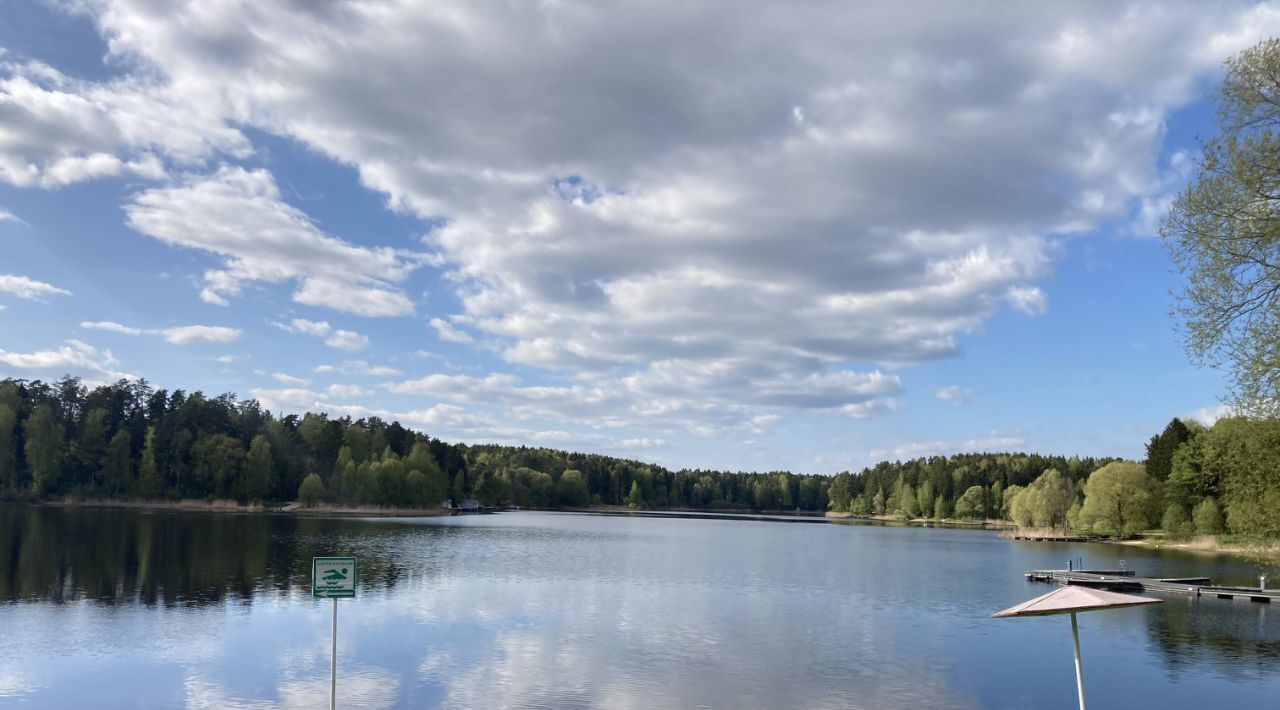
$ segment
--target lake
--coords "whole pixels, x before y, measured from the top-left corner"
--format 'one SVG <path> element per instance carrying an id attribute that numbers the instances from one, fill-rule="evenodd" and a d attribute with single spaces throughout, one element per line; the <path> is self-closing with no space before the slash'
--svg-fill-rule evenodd
<path id="1" fill-rule="evenodd" d="M 1217 583 L 1257 583 L 1252 562 L 1109 545 L 1012 542 L 989 531 L 888 526 L 602 516 L 530 512 L 454 518 L 366 519 L 39 508 L 0 503 L 0 707 L 321 708 L 328 704 L 331 603 L 310 598 L 310 557 L 354 554 L 361 560 L 358 598 L 339 602 L 339 706 L 366 708 L 1070 708 L 1075 703 L 1070 626 L 1067 617 L 992 620 L 989 614 L 1054 589 L 1022 579 L 1026 569 L 1064 566 L 1077 557 L 1092 569 L 1125 563 L 1145 576 L 1212 576 Z M 1167 597 L 1165 604 L 1080 615 L 1085 683 L 1091 707 L 1272 707 L 1280 693 L 1280 611 L 1255 602 Z"/>

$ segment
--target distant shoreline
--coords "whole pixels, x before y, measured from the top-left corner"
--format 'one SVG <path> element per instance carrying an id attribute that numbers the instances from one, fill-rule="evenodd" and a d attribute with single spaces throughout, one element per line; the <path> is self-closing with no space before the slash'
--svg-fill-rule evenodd
<path id="1" fill-rule="evenodd" d="M 452 515 L 452 511 L 438 508 L 390 508 L 375 506 L 345 506 L 323 505 L 308 507 L 293 503 L 282 506 L 265 506 L 259 503 L 247 504 L 225 499 L 211 500 L 187 499 L 173 500 L 123 499 L 101 499 L 68 497 L 63 499 L 26 501 L 29 505 L 64 508 L 122 509 L 132 510 L 245 514 L 265 514 L 311 516 L 392 517 L 439 517 Z"/>

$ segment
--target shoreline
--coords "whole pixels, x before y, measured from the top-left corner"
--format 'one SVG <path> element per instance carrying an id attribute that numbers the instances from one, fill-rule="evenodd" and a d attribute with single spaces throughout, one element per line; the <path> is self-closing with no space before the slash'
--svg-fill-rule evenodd
<path id="1" fill-rule="evenodd" d="M 128 499 L 95 499 L 67 497 L 62 499 L 26 501 L 27 505 L 62 508 L 123 509 L 125 510 L 241 514 L 293 515 L 300 516 L 391 517 L 444 517 L 452 515 L 452 511 L 436 508 L 390 508 L 375 506 L 345 506 L 321 505 L 307 508 L 295 502 L 280 506 L 265 506 L 260 503 L 241 503 L 237 501 L 224 499 L 209 500 L 191 499 L 168 500 Z"/>
<path id="2" fill-rule="evenodd" d="M 1189 539 L 1171 540 L 1160 538 L 1141 538 L 1129 540 L 1109 540 L 1104 542 L 1115 544 L 1156 550 L 1167 549 L 1209 557 L 1218 556 L 1228 556 L 1258 561 L 1273 562 L 1280 561 L 1280 541 L 1261 541 L 1249 543 L 1229 542 L 1222 542 L 1218 536 L 1200 536 Z"/>
<path id="3" fill-rule="evenodd" d="M 390 508 L 374 506 L 337 506 L 326 504 L 306 508 L 295 501 L 278 507 L 223 499 L 211 500 L 191 499 L 169 500 L 125 499 L 103 499 L 66 497 L 53 500 L 14 500 L 10 502 L 39 507 L 258 515 L 290 515 L 304 517 L 448 517 L 454 513 L 450 510 L 426 508 Z M 1010 537 L 1017 527 L 1005 520 L 967 521 L 920 519 L 905 520 L 890 516 L 858 516 L 834 513 L 733 510 L 712 511 L 691 509 L 641 510 L 614 507 L 558 509 L 562 512 L 611 516 L 629 516 L 659 518 L 689 518 L 849 524 L 885 524 L 927 528 L 980 529 L 1002 531 L 1002 537 Z M 1217 536 L 1200 536 L 1188 539 L 1149 537 L 1125 540 L 1106 539 L 1093 542 L 1159 550 L 1172 550 L 1206 557 L 1225 556 L 1270 563 L 1280 562 L 1280 541 L 1224 542 Z"/>

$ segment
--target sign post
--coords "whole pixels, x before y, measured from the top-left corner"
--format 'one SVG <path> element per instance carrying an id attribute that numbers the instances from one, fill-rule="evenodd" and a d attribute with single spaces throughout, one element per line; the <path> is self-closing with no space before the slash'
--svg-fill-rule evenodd
<path id="1" fill-rule="evenodd" d="M 313 598 L 332 598 L 331 698 L 331 710 L 336 710 L 336 664 L 337 642 L 337 602 L 339 598 L 354 598 L 357 575 L 357 559 L 353 557 L 313 557 L 313 569 L 312 580 Z"/>

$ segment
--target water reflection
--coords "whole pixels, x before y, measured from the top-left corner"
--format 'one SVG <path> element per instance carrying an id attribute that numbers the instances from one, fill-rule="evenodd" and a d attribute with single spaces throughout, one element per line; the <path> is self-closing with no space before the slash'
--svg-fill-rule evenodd
<path id="1" fill-rule="evenodd" d="M 1153 646 L 1159 650 L 1169 674 L 1175 676 L 1187 669 L 1209 663 L 1220 669 L 1223 674 L 1237 680 L 1256 680 L 1275 675 L 1280 655 L 1280 609 L 1272 609 L 1270 605 L 1241 600 L 1234 601 L 1188 597 L 1183 598 L 1169 597 L 1163 606 L 1162 613 L 1147 615 L 1147 631 Z"/>
<path id="2" fill-rule="evenodd" d="M 394 529 L 370 527 L 354 520 L 284 516 L 133 512 L 120 510 L 77 510 L 0 504 L 0 600 L 63 603 L 87 600 L 109 603 L 139 603 L 147 605 L 209 605 L 231 600 L 248 603 L 265 590 L 285 594 L 300 584 L 309 592 L 311 556 L 352 553 L 394 534 Z M 401 566 L 372 555 L 363 558 L 359 578 L 365 590 L 392 587 L 407 571 Z"/>
<path id="3" fill-rule="evenodd" d="M 339 660 L 342 706 L 375 708 L 932 707 L 1056 707 L 1074 692 L 1069 635 L 1058 619 L 996 622 L 988 614 L 1050 589 L 1022 581 L 1021 572 L 1085 554 L 1114 556 L 1117 549 L 1015 545 L 984 532 L 722 521 L 633 519 L 529 513 L 461 519 L 364 520 L 34 508 L 0 505 L 0 625 L 8 643 L 0 645 L 0 704 L 19 698 L 29 707 L 103 706 L 102 689 L 123 700 L 117 707 L 284 708 L 323 706 L 328 689 L 329 606 L 309 598 L 310 556 L 353 553 L 361 558 L 361 596 L 341 605 Z M 1280 691 L 1280 610 L 1242 602 L 1169 598 L 1166 604 L 1141 612 L 1092 615 L 1082 621 L 1091 685 L 1102 699 L 1140 692 L 1142 704 L 1256 704 Z M 1144 573 L 1243 579 L 1253 571 L 1248 564 L 1127 550 L 1122 553 Z"/>

